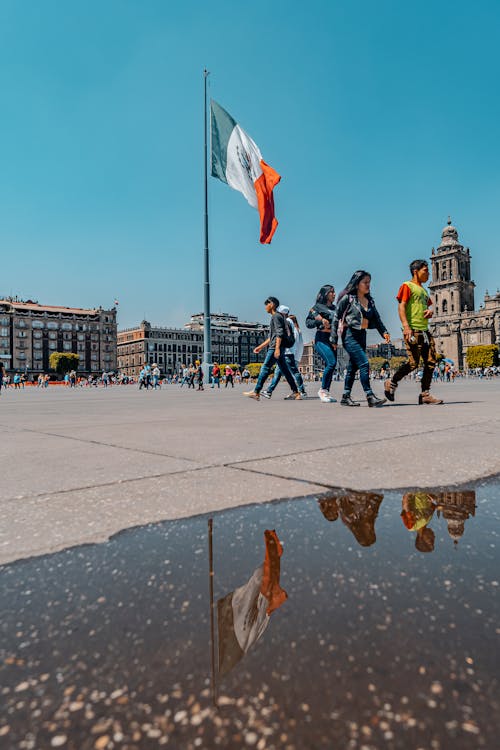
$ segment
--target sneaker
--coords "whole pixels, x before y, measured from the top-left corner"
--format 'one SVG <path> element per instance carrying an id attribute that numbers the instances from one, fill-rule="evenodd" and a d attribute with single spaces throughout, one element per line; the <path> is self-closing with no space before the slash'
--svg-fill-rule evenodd
<path id="1" fill-rule="evenodd" d="M 243 396 L 244 395 L 258 401 L 259 399 L 260 401 L 260 396 L 257 392 L 253 390 L 254 391 L 243 392 Z"/>
<path id="2" fill-rule="evenodd" d="M 266 390 L 263 390 L 260 395 L 267 399 L 271 399 L 273 393 Z"/>
<path id="3" fill-rule="evenodd" d="M 341 400 L 340 403 L 341 406 L 358 407 L 360 406 L 360 403 L 353 400 L 350 395 L 343 395 Z"/>
<path id="4" fill-rule="evenodd" d="M 294 392 L 292 396 L 292 400 L 302 400 L 302 395 L 297 391 L 298 392 Z"/>
<path id="5" fill-rule="evenodd" d="M 331 397 L 328 391 L 324 389 L 319 389 L 318 394 L 319 399 L 324 403 L 335 403 L 336 401 L 337 400 L 332 397 Z"/>
<path id="6" fill-rule="evenodd" d="M 386 401 L 386 399 L 381 399 L 377 397 L 373 394 L 367 396 L 367 400 L 369 408 L 370 407 L 379 407 L 383 405 Z"/>
<path id="7" fill-rule="evenodd" d="M 288 395 L 284 397 L 284 400 L 293 400 L 295 397 L 295 392 L 291 391 Z"/>
<path id="8" fill-rule="evenodd" d="M 394 402 L 395 398 L 395 391 L 397 387 L 397 384 L 394 384 L 391 379 L 387 379 L 384 384 L 384 392 L 385 396 L 389 401 Z"/>
<path id="9" fill-rule="evenodd" d="M 427 392 L 422 392 L 419 396 L 419 405 L 439 405 L 443 404 L 443 400 L 437 399 L 431 395 L 429 391 L 425 391 Z"/>
<path id="10" fill-rule="evenodd" d="M 302 398 L 304 399 L 308 398 L 308 395 L 306 391 L 304 390 L 302 391 L 300 391 Z"/>

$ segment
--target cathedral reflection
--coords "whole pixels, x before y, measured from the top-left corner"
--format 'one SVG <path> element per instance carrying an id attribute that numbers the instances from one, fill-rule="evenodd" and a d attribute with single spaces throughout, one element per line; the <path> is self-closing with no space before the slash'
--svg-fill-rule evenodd
<path id="1" fill-rule="evenodd" d="M 475 514 L 476 504 L 474 491 L 458 491 L 436 492 L 429 490 L 416 492 L 406 493 L 402 499 L 402 505 L 401 518 L 406 528 L 415 534 L 415 546 L 418 551 L 424 553 L 433 551 L 435 546 L 435 533 L 431 526 L 434 516 L 441 517 L 446 521 L 448 533 L 456 546 L 464 533 L 466 520 Z"/>

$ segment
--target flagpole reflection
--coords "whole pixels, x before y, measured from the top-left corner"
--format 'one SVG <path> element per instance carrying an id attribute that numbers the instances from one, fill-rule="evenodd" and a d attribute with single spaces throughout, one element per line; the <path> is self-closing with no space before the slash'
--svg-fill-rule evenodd
<path id="1" fill-rule="evenodd" d="M 217 689 L 215 671 L 215 634 L 214 615 L 215 611 L 214 604 L 214 579 L 213 556 L 213 520 L 211 517 L 208 521 L 208 538 L 209 560 L 209 581 L 210 603 L 210 639 L 211 661 L 211 679 L 212 701 L 215 708 L 218 708 L 217 697 Z"/>

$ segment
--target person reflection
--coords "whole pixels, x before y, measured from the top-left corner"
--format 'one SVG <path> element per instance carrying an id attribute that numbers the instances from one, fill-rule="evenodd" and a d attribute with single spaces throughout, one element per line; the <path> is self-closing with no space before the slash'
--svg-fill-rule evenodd
<path id="1" fill-rule="evenodd" d="M 217 601 L 219 657 L 219 674 L 223 675 L 233 669 L 248 651 L 262 636 L 269 623 L 270 615 L 280 607 L 289 598 L 286 592 L 280 585 L 280 577 L 282 546 L 275 530 L 265 530 L 264 535 L 266 551 L 264 563 L 256 569 L 247 583 Z"/>
<path id="2" fill-rule="evenodd" d="M 335 521 L 340 517 L 342 521 L 350 530 L 359 544 L 365 547 L 370 546 L 376 542 L 375 523 L 378 514 L 380 505 L 383 499 L 383 495 L 372 493 L 352 491 L 348 494 L 336 495 L 318 500 L 321 512 L 328 521 Z"/>
<path id="3" fill-rule="evenodd" d="M 416 533 L 415 542 L 416 549 L 421 552 L 433 552 L 435 545 L 435 535 L 433 529 L 429 525 L 435 513 L 446 521 L 448 532 L 455 545 L 464 533 L 465 521 L 471 516 L 475 515 L 475 491 L 447 492 L 434 492 L 433 490 L 407 493 L 403 496 L 401 517 L 406 529 Z"/>
<path id="4" fill-rule="evenodd" d="M 415 548 L 422 553 L 433 552 L 435 543 L 435 535 L 433 529 L 428 526 L 437 508 L 437 503 L 432 495 L 427 492 L 405 493 L 402 499 L 402 507 L 401 518 L 406 528 L 410 531 L 415 532 Z"/>

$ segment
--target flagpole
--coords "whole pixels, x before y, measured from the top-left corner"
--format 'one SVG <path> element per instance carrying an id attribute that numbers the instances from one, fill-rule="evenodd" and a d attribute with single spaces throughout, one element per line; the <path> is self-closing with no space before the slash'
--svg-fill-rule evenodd
<path id="1" fill-rule="evenodd" d="M 210 301 L 209 256 L 208 229 L 208 169 L 207 136 L 207 79 L 209 75 L 209 71 L 204 68 L 204 210 L 204 239 L 205 243 L 204 250 L 204 343 L 203 366 L 204 378 L 207 383 L 210 379 L 210 367 L 212 362 L 211 341 L 211 324 Z"/>
<path id="2" fill-rule="evenodd" d="M 211 656 L 211 677 L 212 699 L 214 707 L 218 708 L 216 688 L 215 667 L 215 637 L 214 614 L 214 580 L 213 557 L 213 520 L 211 517 L 208 521 L 208 535 L 209 557 L 209 580 L 210 602 L 210 634 Z"/>

